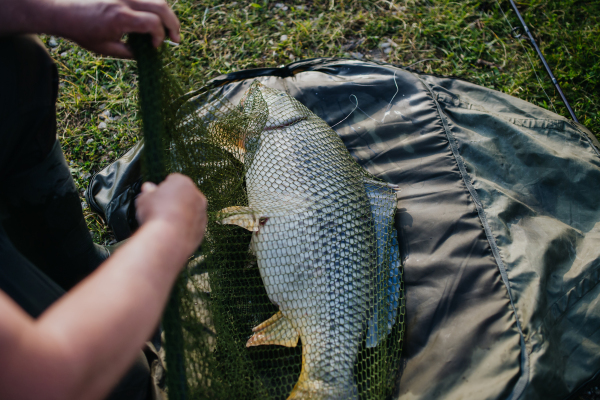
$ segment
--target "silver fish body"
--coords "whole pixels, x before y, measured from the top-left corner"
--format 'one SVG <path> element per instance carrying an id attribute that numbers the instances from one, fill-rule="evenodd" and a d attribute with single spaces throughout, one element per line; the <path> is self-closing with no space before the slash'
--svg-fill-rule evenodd
<path id="1" fill-rule="evenodd" d="M 377 253 L 376 226 L 364 182 L 365 174 L 352 158 L 336 133 L 324 122 L 295 99 L 281 92 L 256 84 L 243 102 L 250 115 L 257 103 L 266 102 L 269 116 L 260 137 L 247 139 L 245 160 L 248 207 L 233 207 L 223 210 L 223 223 L 240 225 L 252 231 L 251 249 L 256 256 L 259 270 L 270 300 L 279 307 L 279 312 L 252 330 L 254 334 L 248 341 L 247 346 L 270 345 L 296 346 L 299 337 L 302 341 L 302 371 L 289 399 L 358 399 L 357 387 L 353 376 L 354 364 L 367 328 L 369 315 L 373 313 L 372 297 L 377 285 Z"/>

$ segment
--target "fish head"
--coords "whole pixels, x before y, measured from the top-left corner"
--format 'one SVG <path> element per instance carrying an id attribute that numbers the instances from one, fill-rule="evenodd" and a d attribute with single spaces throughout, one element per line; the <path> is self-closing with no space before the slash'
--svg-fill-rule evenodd
<path id="1" fill-rule="evenodd" d="M 280 130 L 293 125 L 300 121 L 307 120 L 307 111 L 305 107 L 294 98 L 287 94 L 261 85 L 259 89 L 264 97 L 269 111 L 269 116 L 264 127 L 264 131 L 268 132 L 274 130 Z"/>
<path id="2" fill-rule="evenodd" d="M 249 203 L 252 207 L 270 210 L 278 208 L 304 200 L 302 195 L 312 183 L 303 180 L 305 166 L 304 161 L 305 143 L 310 142 L 312 127 L 309 122 L 310 111 L 297 100 L 283 92 L 266 87 L 258 83 L 254 83 L 245 96 L 243 106 L 245 114 L 258 116 L 262 111 L 267 110 L 267 116 L 259 134 L 255 131 L 243 139 L 246 153 L 245 160 L 245 174 Z"/>
<path id="3" fill-rule="evenodd" d="M 249 121 L 254 121 L 255 123 L 259 121 L 263 123 L 261 129 L 248 129 L 248 131 L 255 133 L 244 136 L 242 145 L 246 152 L 249 153 L 258 151 L 260 147 L 261 137 L 268 135 L 274 131 L 281 130 L 307 118 L 307 110 L 297 100 L 285 93 L 274 89 L 269 88 L 255 81 L 250 88 L 241 103 L 245 115 L 249 116 Z"/>

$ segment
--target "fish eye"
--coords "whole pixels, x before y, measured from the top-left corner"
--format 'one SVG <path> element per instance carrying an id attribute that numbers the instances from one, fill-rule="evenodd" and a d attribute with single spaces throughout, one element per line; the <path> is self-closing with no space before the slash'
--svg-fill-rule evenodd
<path id="1" fill-rule="evenodd" d="M 264 226 L 268 220 L 270 218 L 266 217 L 260 217 L 258 222 L 260 226 Z"/>

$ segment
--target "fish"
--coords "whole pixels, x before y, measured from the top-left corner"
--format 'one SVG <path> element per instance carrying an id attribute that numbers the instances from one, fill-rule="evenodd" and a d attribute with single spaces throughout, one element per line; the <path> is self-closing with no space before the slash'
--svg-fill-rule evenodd
<path id="1" fill-rule="evenodd" d="M 287 399 L 358 399 L 358 391 L 353 372 L 358 353 L 368 330 L 374 338 L 367 340 L 367 346 L 375 346 L 384 329 L 377 329 L 377 306 L 374 301 L 377 289 L 388 283 L 385 277 L 394 275 L 378 269 L 378 264 L 390 258 L 394 264 L 394 252 L 389 250 L 391 239 L 376 240 L 377 231 L 392 233 L 391 224 L 396 203 L 394 187 L 375 180 L 362 169 L 350 155 L 340 138 L 325 122 L 288 94 L 254 83 L 241 104 L 249 116 L 261 109 L 269 111 L 260 135 L 244 138 L 243 148 L 248 205 L 229 207 L 220 211 L 220 223 L 240 226 L 252 232 L 250 249 L 256 256 L 259 272 L 269 298 L 280 309 L 274 315 L 254 328 L 245 346 L 277 345 L 293 347 L 302 341 L 302 366 L 299 378 Z M 381 198 L 388 205 L 386 214 L 376 219 L 373 212 Z"/>

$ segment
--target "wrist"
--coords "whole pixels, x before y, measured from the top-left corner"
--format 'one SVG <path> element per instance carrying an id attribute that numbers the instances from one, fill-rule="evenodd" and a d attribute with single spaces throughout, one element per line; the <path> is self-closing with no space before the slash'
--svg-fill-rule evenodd
<path id="1" fill-rule="evenodd" d="M 68 0 L 22 0 L 23 6 L 27 11 L 27 16 L 24 28 L 28 31 L 22 33 L 32 33 L 52 35 L 74 40 L 85 30 L 94 28 L 89 26 L 90 21 L 86 16 L 86 8 L 91 6 L 84 1 L 83 2 Z"/>
<path id="2" fill-rule="evenodd" d="M 34 17 L 38 19 L 35 21 L 36 25 L 41 28 L 38 33 L 42 33 L 52 35 L 63 37 L 69 39 L 73 38 L 73 31 L 77 29 L 77 26 L 80 22 L 77 16 L 80 7 L 78 3 L 64 0 L 49 0 L 45 1 L 33 0 L 27 0 L 35 3 L 35 6 L 41 11 Z"/>
<path id="3" fill-rule="evenodd" d="M 169 260 L 176 265 L 183 264 L 196 249 L 195 243 L 191 241 L 189 235 L 185 235 L 185 230 L 181 228 L 169 221 L 161 219 L 154 219 L 143 224 L 140 228 L 150 239 L 154 244 L 154 250 L 158 252 L 160 256 L 164 255 Z"/>
<path id="4" fill-rule="evenodd" d="M 17 34 L 30 34 L 51 33 L 49 29 L 55 19 L 55 0 L 8 0 L 3 3 L 3 11 L 0 15 L 0 34 L 14 35 Z"/>

